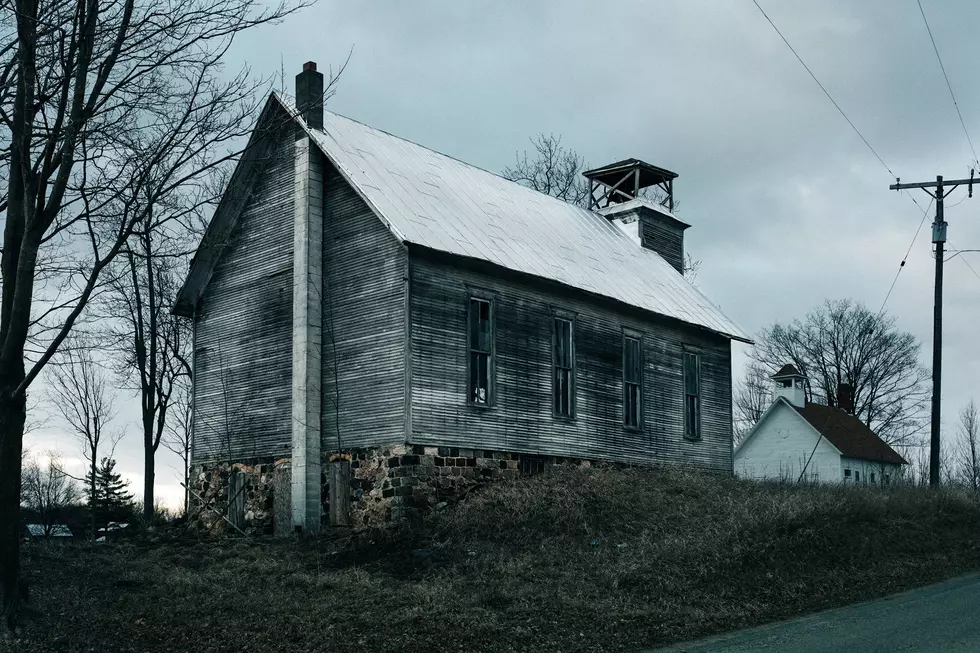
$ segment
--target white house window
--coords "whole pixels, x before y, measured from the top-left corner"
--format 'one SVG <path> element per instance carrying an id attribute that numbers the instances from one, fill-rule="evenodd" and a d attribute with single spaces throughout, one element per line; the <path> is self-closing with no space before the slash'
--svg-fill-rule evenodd
<path id="1" fill-rule="evenodd" d="M 701 440 L 700 371 L 700 358 L 697 353 L 685 352 L 683 356 L 684 398 L 685 438 L 692 440 Z"/>
<path id="2" fill-rule="evenodd" d="M 478 405 L 489 406 L 491 397 L 491 377 L 493 346 L 491 316 L 492 318 L 491 303 L 488 299 L 470 298 L 468 310 L 469 334 L 469 383 L 468 393 L 469 401 Z"/>
<path id="3" fill-rule="evenodd" d="M 852 473 L 850 469 L 845 469 L 844 472 L 844 478 L 845 482 L 850 481 Z"/>
<path id="4" fill-rule="evenodd" d="M 640 419 L 642 408 L 642 357 L 641 342 L 639 338 L 624 335 L 623 348 L 623 382 L 624 425 L 629 428 L 640 428 Z"/>
<path id="5" fill-rule="evenodd" d="M 556 415 L 573 417 L 574 377 L 573 324 L 570 320 L 561 318 L 554 318 L 554 410 Z"/>

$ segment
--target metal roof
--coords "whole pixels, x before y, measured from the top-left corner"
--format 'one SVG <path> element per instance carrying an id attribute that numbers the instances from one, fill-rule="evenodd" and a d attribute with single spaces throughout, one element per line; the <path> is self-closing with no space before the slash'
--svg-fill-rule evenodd
<path id="1" fill-rule="evenodd" d="M 744 332 L 658 254 L 637 244 L 603 216 L 530 189 L 456 159 L 326 110 L 323 131 L 307 128 L 308 134 L 399 240 L 452 254 L 478 259 L 620 301 L 749 343 Z M 276 94 L 285 107 L 296 115 L 290 99 Z"/>

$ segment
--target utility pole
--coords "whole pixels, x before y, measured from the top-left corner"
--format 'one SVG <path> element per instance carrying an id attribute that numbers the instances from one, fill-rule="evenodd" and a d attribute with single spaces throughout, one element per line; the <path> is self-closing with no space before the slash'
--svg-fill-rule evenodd
<path id="1" fill-rule="evenodd" d="M 940 481 L 940 442 L 942 346 L 943 288 L 944 245 L 946 241 L 947 224 L 944 219 L 944 198 L 956 188 L 962 185 L 968 185 L 968 196 L 972 198 L 972 189 L 974 181 L 974 171 L 972 168 L 970 179 L 945 181 L 941 175 L 937 176 L 935 182 L 926 182 L 903 184 L 897 178 L 895 184 L 889 186 L 890 190 L 921 189 L 935 199 L 936 213 L 932 228 L 932 241 L 935 246 L 934 330 L 933 339 L 933 354 L 931 418 L 930 467 L 930 486 L 938 486 Z"/>

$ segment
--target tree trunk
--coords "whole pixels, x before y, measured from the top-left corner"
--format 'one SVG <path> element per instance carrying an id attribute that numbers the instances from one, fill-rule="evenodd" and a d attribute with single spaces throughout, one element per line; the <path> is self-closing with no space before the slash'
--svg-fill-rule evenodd
<path id="1" fill-rule="evenodd" d="M 154 513 L 154 487 L 155 465 L 155 457 L 152 450 L 148 450 L 145 457 L 144 472 L 144 496 L 143 517 L 145 524 L 149 525 L 153 519 Z"/>
<path id="2" fill-rule="evenodd" d="M 18 613 L 19 595 L 18 583 L 20 571 L 19 548 L 21 470 L 22 446 L 26 416 L 26 396 L 22 393 L 18 396 L 13 395 L 15 390 L 24 377 L 23 365 L 19 370 L 0 377 L 0 591 L 8 628 L 13 628 Z"/>

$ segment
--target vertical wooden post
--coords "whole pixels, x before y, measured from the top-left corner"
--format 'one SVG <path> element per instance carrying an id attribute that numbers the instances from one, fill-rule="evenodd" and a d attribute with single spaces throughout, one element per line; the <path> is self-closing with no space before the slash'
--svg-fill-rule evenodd
<path id="1" fill-rule="evenodd" d="M 350 460 L 346 457 L 337 456 L 332 458 L 329 464 L 329 522 L 331 526 L 349 526 L 350 501 Z"/>
<path id="2" fill-rule="evenodd" d="M 234 526 L 240 529 L 244 528 L 245 504 L 245 480 L 243 470 L 232 468 L 229 473 L 228 494 L 228 519 Z"/>
<path id="3" fill-rule="evenodd" d="M 280 459 L 275 462 L 273 474 L 273 532 L 275 536 L 287 536 L 293 532 L 292 519 L 291 472 L 291 461 L 287 459 Z"/>
<path id="4" fill-rule="evenodd" d="M 946 223 L 944 219 L 944 185 L 942 176 L 937 176 L 936 185 L 936 213 L 933 229 L 933 242 L 935 246 L 934 324 L 933 353 L 933 385 L 931 413 L 930 480 L 930 486 L 938 486 L 940 482 L 940 465 L 941 391 L 942 347 L 943 287 L 944 244 L 946 239 Z"/>

